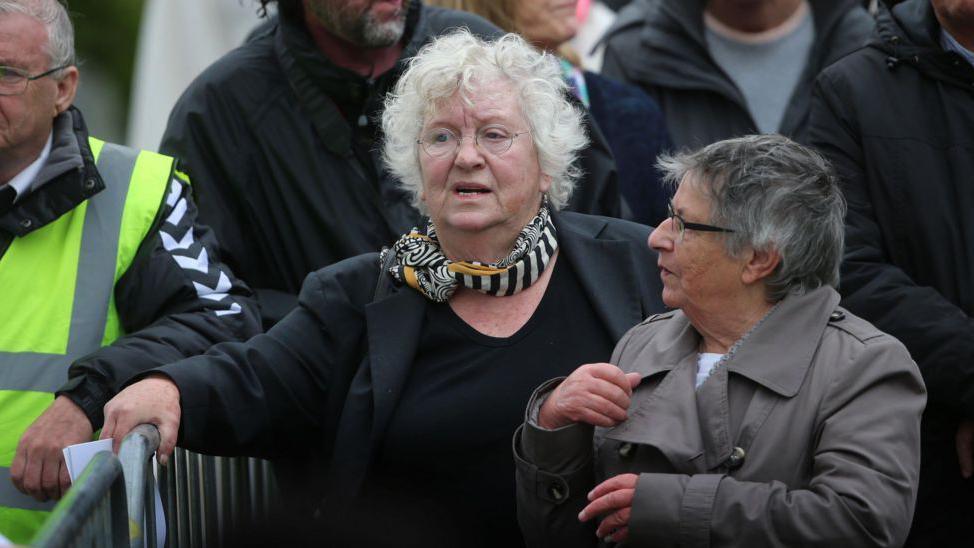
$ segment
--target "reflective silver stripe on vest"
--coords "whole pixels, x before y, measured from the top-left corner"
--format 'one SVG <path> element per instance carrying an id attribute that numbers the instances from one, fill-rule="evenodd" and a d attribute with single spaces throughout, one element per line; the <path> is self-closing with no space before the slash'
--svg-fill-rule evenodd
<path id="1" fill-rule="evenodd" d="M 110 300 L 113 291 L 122 216 L 131 179 L 139 151 L 105 142 L 98 160 L 97 168 L 107 186 L 103 191 L 89 199 L 83 228 L 67 350 L 66 355 L 34 353 L 0 352 L 0 366 L 3 380 L 0 389 L 9 390 L 53 392 L 67 381 L 67 367 L 76 360 L 100 348 L 107 319 Z"/>
<path id="2" fill-rule="evenodd" d="M 0 467 L 0 505 L 7 507 L 11 507 L 26 510 L 47 511 L 51 511 L 55 505 L 55 501 L 40 502 L 30 496 L 19 492 L 10 480 L 10 469 L 6 467 Z"/>

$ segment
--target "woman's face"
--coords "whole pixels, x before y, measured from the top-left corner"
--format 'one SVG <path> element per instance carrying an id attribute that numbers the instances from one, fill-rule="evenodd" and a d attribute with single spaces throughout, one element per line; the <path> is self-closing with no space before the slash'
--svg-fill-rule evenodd
<path id="1" fill-rule="evenodd" d="M 515 24 L 519 32 L 530 42 L 551 50 L 557 49 L 561 45 L 574 37 L 578 29 L 578 21 L 576 15 L 576 8 L 577 0 L 517 0 L 515 10 Z"/>
<path id="2" fill-rule="evenodd" d="M 420 144 L 418 150 L 423 186 L 421 197 L 441 239 L 449 233 L 482 233 L 489 230 L 492 237 L 509 235 L 511 242 L 538 211 L 542 195 L 550 187 L 550 178 L 542 174 L 537 154 L 527 122 L 522 113 L 512 85 L 506 82 L 485 84 L 470 96 L 472 105 L 456 94 L 441 102 L 435 112 L 425 121 L 420 137 L 425 140 L 444 128 L 461 139 L 458 150 L 436 157 L 430 156 Z M 475 136 L 479 130 L 482 144 L 489 138 L 503 140 L 504 136 L 517 134 L 508 150 L 497 155 L 476 144 Z"/>
<path id="3" fill-rule="evenodd" d="M 744 268 L 744 260 L 731 258 L 725 250 L 722 233 L 695 231 L 687 228 L 681 238 L 675 219 L 671 218 L 661 223 L 650 235 L 649 244 L 659 255 L 658 264 L 663 285 L 663 301 L 669 307 L 682 309 L 692 318 L 695 313 L 707 313 L 744 290 L 742 275 Z M 698 190 L 690 175 L 683 179 L 672 201 L 673 210 L 687 222 L 712 224 L 710 217 L 711 206 L 710 199 Z"/>

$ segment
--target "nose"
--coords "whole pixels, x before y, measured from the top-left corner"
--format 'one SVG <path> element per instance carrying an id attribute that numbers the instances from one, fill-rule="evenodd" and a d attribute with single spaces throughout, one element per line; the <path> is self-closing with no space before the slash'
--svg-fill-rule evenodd
<path id="1" fill-rule="evenodd" d="M 666 218 L 649 234 L 648 243 L 649 247 L 658 252 L 665 251 L 671 251 L 673 247 L 672 228 L 671 223 L 673 222 L 672 218 Z"/>
<path id="2" fill-rule="evenodd" d="M 485 161 L 483 154 L 477 145 L 475 139 L 472 135 L 461 140 L 454 160 L 454 164 L 464 169 L 475 169 L 483 165 Z"/>

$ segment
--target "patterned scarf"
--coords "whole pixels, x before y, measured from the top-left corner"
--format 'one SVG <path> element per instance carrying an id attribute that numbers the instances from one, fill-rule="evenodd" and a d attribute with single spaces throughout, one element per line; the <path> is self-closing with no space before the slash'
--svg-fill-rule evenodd
<path id="1" fill-rule="evenodd" d="M 395 265 L 388 270 L 390 274 L 399 284 L 404 283 L 417 290 L 431 301 L 446 302 L 460 285 L 488 294 L 498 296 L 510 296 L 530 286 L 541 274 L 558 247 L 555 228 L 550 219 L 549 210 L 545 199 L 538 214 L 520 232 L 509 255 L 497 263 L 484 263 L 473 261 L 451 261 L 443 254 L 433 226 L 430 222 L 425 235 L 415 228 L 398 240 L 393 247 L 382 252 L 382 260 L 390 252 L 395 253 Z"/>

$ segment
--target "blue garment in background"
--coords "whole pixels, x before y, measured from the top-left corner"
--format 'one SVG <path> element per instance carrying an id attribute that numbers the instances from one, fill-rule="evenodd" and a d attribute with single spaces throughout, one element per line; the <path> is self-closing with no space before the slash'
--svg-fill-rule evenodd
<path id="1" fill-rule="evenodd" d="M 632 213 L 632 220 L 655 227 L 666 218 L 666 206 L 673 192 L 664 188 L 661 182 L 661 175 L 655 166 L 657 156 L 673 148 L 661 109 L 653 99 L 639 88 L 586 71 L 584 75 L 591 113 L 606 138 L 616 162 L 620 191 Z"/>

